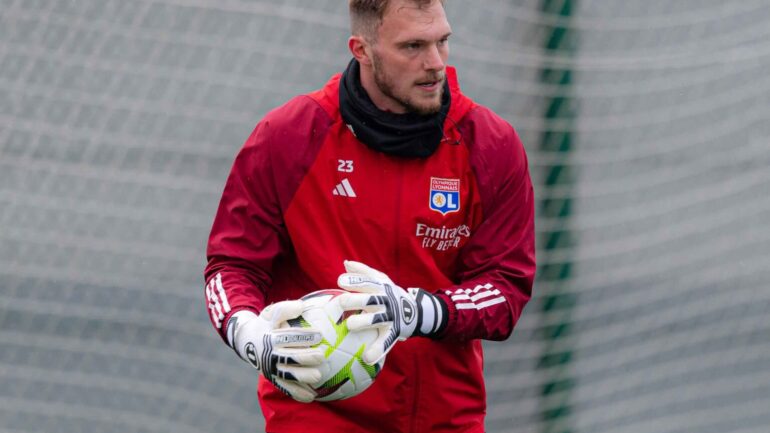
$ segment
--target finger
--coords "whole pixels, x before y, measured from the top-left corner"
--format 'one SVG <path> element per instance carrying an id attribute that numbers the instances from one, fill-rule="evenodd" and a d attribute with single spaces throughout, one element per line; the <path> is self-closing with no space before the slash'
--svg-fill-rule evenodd
<path id="1" fill-rule="evenodd" d="M 300 349 L 296 348 L 282 348 L 273 352 L 273 356 L 278 357 L 276 362 L 280 364 L 304 366 L 317 366 L 323 363 L 325 359 L 324 352 L 320 349 L 315 348 L 311 349 L 304 348 Z"/>
<path id="2" fill-rule="evenodd" d="M 343 310 L 359 310 L 366 309 L 373 310 L 377 306 L 381 305 L 384 306 L 389 305 L 389 301 L 383 296 L 367 294 L 351 293 L 346 293 L 341 295 L 337 299 L 339 304 Z"/>
<path id="3" fill-rule="evenodd" d="M 314 328 L 300 328 L 291 327 L 287 328 L 276 329 L 270 332 L 271 336 L 271 341 L 274 347 L 312 347 L 320 344 L 323 338 L 321 333 Z"/>
<path id="4" fill-rule="evenodd" d="M 369 345 L 362 355 L 362 359 L 366 364 L 373 365 L 379 362 L 391 349 L 395 343 L 395 339 L 391 337 L 390 342 L 386 341 L 392 333 L 384 332 L 374 342 Z"/>
<path id="5" fill-rule="evenodd" d="M 369 365 L 373 365 L 379 362 L 381 358 L 385 357 L 385 352 L 383 352 L 381 345 L 376 347 L 370 347 L 362 354 L 362 358 L 363 362 Z"/>
<path id="6" fill-rule="evenodd" d="M 261 315 L 267 320 L 271 321 L 275 325 L 290 319 L 295 318 L 301 315 L 303 311 L 303 302 L 300 300 L 292 300 L 288 301 L 282 301 L 270 305 L 263 310 Z"/>
<path id="7" fill-rule="evenodd" d="M 365 329 L 372 328 L 374 324 L 373 325 L 374 316 L 381 313 L 361 313 L 350 316 L 346 320 L 347 327 L 351 331 L 356 331 Z"/>
<path id="8" fill-rule="evenodd" d="M 382 311 L 378 313 L 361 313 L 350 316 L 346 321 L 347 326 L 350 331 L 355 331 L 372 328 L 378 328 L 384 326 L 389 326 L 393 321 L 392 317 Z"/>
<path id="9" fill-rule="evenodd" d="M 355 273 L 344 273 L 339 276 L 337 283 L 339 287 L 347 290 L 364 293 L 383 293 L 384 289 L 382 284 L 379 281 L 364 275 Z"/>
<path id="10" fill-rule="evenodd" d="M 346 271 L 352 273 L 359 273 L 368 275 L 374 272 L 379 272 L 374 269 L 363 263 L 357 261 L 349 260 L 345 260 L 343 263 Z"/>
<path id="11" fill-rule="evenodd" d="M 273 384 L 280 390 L 294 399 L 304 403 L 309 403 L 313 401 L 316 395 L 316 393 L 306 385 L 301 384 L 298 382 L 287 381 L 279 378 L 275 378 Z"/>
<path id="12" fill-rule="evenodd" d="M 350 261 L 346 260 L 344 263 L 345 270 L 349 273 L 356 273 L 360 274 L 376 279 L 384 279 L 390 281 L 389 277 L 385 274 L 360 262 L 354 261 Z"/>
<path id="13" fill-rule="evenodd" d="M 278 365 L 276 376 L 282 379 L 299 382 L 307 384 L 312 384 L 321 380 L 322 374 L 318 368 L 297 366 L 293 365 Z"/>
<path id="14" fill-rule="evenodd" d="M 368 346 L 362 355 L 362 360 L 369 365 L 373 365 L 382 360 L 395 345 L 397 341 L 405 341 L 401 338 L 396 338 L 397 336 L 392 327 L 388 327 L 386 332 L 381 332 L 376 340 Z"/>

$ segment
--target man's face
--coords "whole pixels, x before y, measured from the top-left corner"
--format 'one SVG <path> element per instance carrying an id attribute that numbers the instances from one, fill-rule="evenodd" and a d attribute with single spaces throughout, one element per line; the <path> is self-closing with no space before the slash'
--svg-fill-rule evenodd
<path id="1" fill-rule="evenodd" d="M 438 112 L 441 107 L 446 64 L 449 52 L 447 39 L 452 32 L 440 1 L 435 1 L 428 7 L 420 9 L 413 3 L 407 0 L 397 0 L 390 5 L 379 28 L 377 41 L 371 46 L 372 69 L 377 90 L 370 97 L 381 108 L 398 113 L 411 112 L 425 115 Z"/>

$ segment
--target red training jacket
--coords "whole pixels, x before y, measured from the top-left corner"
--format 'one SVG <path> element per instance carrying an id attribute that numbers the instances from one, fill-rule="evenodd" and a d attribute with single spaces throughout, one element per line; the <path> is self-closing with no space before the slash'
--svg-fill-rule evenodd
<path id="1" fill-rule="evenodd" d="M 287 397 L 260 376 L 258 393 L 268 431 L 283 433 L 335 432 L 360 433 L 482 432 L 486 406 L 481 339 L 502 340 L 509 336 L 531 294 L 535 265 L 533 191 L 524 149 L 514 129 L 491 111 L 460 93 L 454 68 L 447 68 L 452 103 L 445 127 L 445 138 L 434 154 L 426 159 L 391 156 L 371 149 L 356 139 L 339 114 L 339 75 L 334 76 L 321 90 L 296 98 L 270 113 L 259 123 L 235 159 L 213 225 L 207 250 L 206 297 L 213 325 L 224 339 L 226 322 L 234 312 L 245 309 L 257 312 L 273 302 L 298 298 L 317 289 L 335 287 L 345 259 L 358 260 L 381 271 L 402 287 L 419 287 L 439 295 L 449 306 L 449 321 L 441 339 L 415 337 L 395 345 L 374 385 L 358 396 L 338 402 L 302 404 Z"/>

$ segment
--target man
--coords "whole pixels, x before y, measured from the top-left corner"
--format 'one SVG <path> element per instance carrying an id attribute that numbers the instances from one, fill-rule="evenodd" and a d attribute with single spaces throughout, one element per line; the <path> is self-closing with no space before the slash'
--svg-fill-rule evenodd
<path id="1" fill-rule="evenodd" d="M 220 336 L 245 360 L 263 372 L 258 393 L 268 432 L 304 432 L 482 432 L 486 407 L 480 339 L 501 340 L 508 338 L 530 296 L 534 271 L 533 194 L 524 149 L 512 127 L 489 110 L 461 94 L 454 69 L 447 66 L 450 27 L 440 0 L 349 0 L 352 32 L 348 46 L 354 58 L 343 73 L 332 78 L 321 90 L 294 99 L 267 115 L 257 126 L 233 164 L 212 229 L 207 252 L 206 293 L 211 319 Z M 287 328 L 286 321 L 302 312 L 302 296 L 315 290 L 338 286 L 351 291 L 340 300 L 348 309 L 364 311 L 347 320 L 352 329 L 374 327 L 381 337 L 363 355 L 365 362 L 374 363 L 387 353 L 384 369 L 370 388 L 354 398 L 330 403 L 311 402 L 314 393 L 307 384 L 319 380 L 323 354 L 313 347 L 321 337 L 312 329 Z"/>

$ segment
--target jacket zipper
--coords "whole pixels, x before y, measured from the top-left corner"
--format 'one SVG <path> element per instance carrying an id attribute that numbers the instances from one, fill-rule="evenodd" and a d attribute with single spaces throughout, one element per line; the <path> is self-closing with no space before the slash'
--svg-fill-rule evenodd
<path id="1" fill-rule="evenodd" d="M 400 251 L 400 247 L 401 213 L 403 200 L 405 193 L 403 189 L 404 185 L 403 175 L 406 170 L 402 163 L 398 165 L 396 206 L 395 207 L 396 212 L 395 229 L 395 238 L 394 261 L 395 276 L 394 281 L 401 282 Z M 418 412 L 420 389 L 420 365 L 416 356 L 412 356 L 413 368 L 413 373 L 412 378 L 414 381 L 414 387 L 412 395 L 413 402 L 410 417 L 411 421 L 409 431 L 411 433 L 417 433 L 418 422 L 417 418 Z"/>
<path id="2" fill-rule="evenodd" d="M 411 417 L 411 424 L 410 433 L 417 433 L 417 421 L 419 401 L 420 389 L 420 368 L 418 359 L 415 355 L 413 358 L 414 366 L 413 375 L 415 382 L 414 396 L 412 412 Z"/>
<path id="3" fill-rule="evenodd" d="M 404 169 L 402 164 L 397 164 L 397 177 L 395 212 L 395 225 L 394 234 L 395 238 L 394 247 L 394 267 L 395 274 L 392 279 L 395 281 L 400 281 L 401 274 L 400 263 L 400 246 L 401 212 L 403 196 L 403 177 Z"/>

